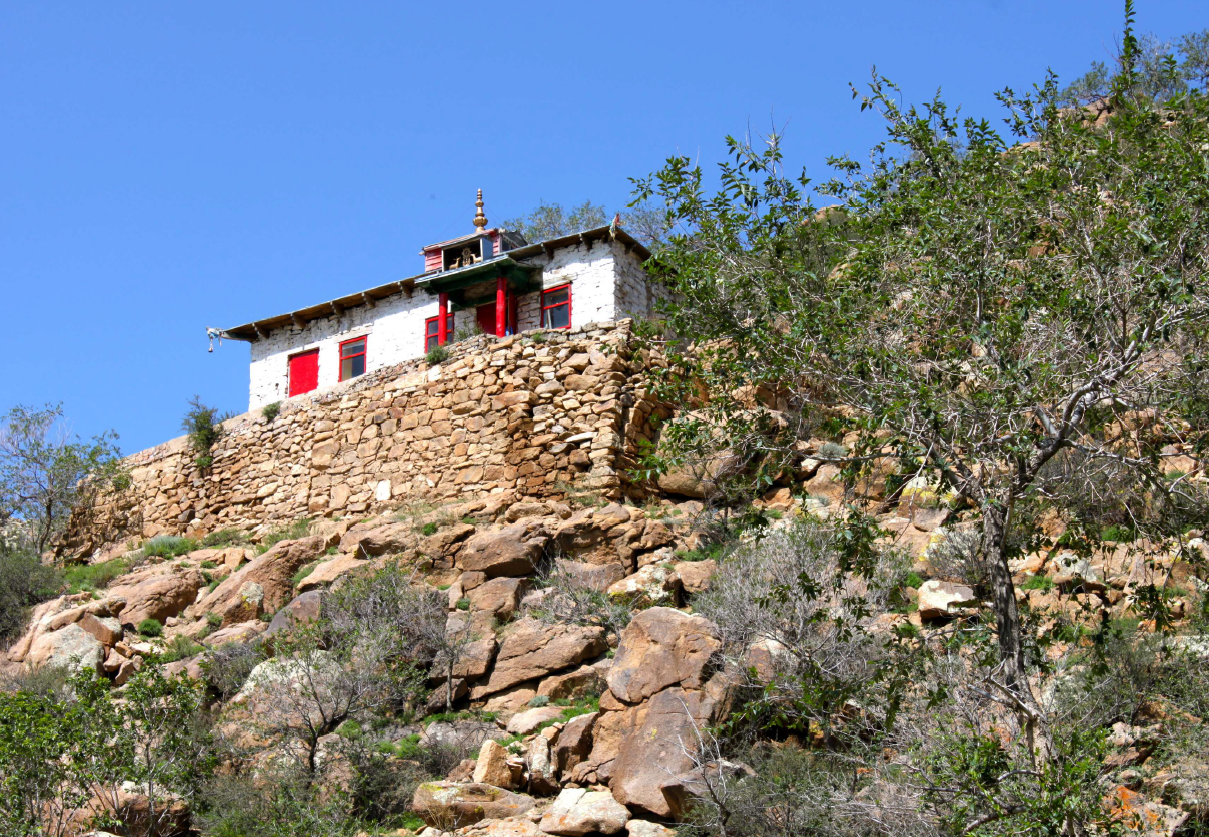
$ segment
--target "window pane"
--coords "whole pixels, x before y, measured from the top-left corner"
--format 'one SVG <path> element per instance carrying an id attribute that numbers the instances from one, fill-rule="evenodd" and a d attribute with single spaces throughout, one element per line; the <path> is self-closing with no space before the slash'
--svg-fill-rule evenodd
<path id="1" fill-rule="evenodd" d="M 365 352 L 366 340 L 363 338 L 358 340 L 346 343 L 341 346 L 341 356 L 346 357 Z"/>
<path id="2" fill-rule="evenodd" d="M 563 288 L 558 290 L 543 293 L 543 306 L 549 306 L 567 302 L 569 298 L 569 288 Z"/>
<path id="3" fill-rule="evenodd" d="M 427 352 L 437 347 L 438 343 L 437 342 L 438 339 L 436 335 L 431 335 L 426 338 L 425 343 L 425 351 Z"/>
<path id="4" fill-rule="evenodd" d="M 426 336 L 434 336 L 438 334 L 439 318 L 434 318 L 426 322 Z"/>
<path id="5" fill-rule="evenodd" d="M 363 355 L 342 360 L 341 369 L 341 380 L 345 380 L 363 374 L 365 370 L 365 358 Z"/>
<path id="6" fill-rule="evenodd" d="M 569 327 L 569 306 L 565 305 L 561 305 L 556 307 L 547 309 L 544 313 L 545 322 L 543 327 L 556 329 Z"/>

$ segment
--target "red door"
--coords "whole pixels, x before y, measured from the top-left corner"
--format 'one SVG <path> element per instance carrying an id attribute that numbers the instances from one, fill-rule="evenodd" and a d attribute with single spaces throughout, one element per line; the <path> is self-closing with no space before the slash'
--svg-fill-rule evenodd
<path id="1" fill-rule="evenodd" d="M 288 382 L 290 397 L 309 392 L 317 388 L 319 350 L 315 349 L 295 355 L 289 357 Z"/>

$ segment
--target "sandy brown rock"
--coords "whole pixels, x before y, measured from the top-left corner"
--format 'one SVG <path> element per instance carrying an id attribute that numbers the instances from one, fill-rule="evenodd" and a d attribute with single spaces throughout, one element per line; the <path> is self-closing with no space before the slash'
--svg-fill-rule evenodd
<path id="1" fill-rule="evenodd" d="M 709 589 L 710 582 L 717 569 L 717 562 L 711 559 L 700 561 L 689 561 L 679 562 L 674 565 L 674 569 L 682 584 L 685 591 L 694 594 L 704 592 Z"/>
<path id="2" fill-rule="evenodd" d="M 431 826 L 444 830 L 450 830 L 486 820 L 493 820 L 520 816 L 533 808 L 534 800 L 530 796 L 511 792 L 490 785 L 475 783 L 428 782 L 420 785 L 413 796 L 412 810 Z"/>
<path id="3" fill-rule="evenodd" d="M 201 572 L 195 569 L 180 570 L 174 567 L 163 565 L 157 565 L 135 571 L 118 579 L 107 591 L 108 597 L 125 599 L 126 604 L 118 616 L 124 626 L 136 626 L 145 619 L 152 618 L 162 622 L 185 611 L 194 602 L 198 590 L 206 584 Z"/>
<path id="4" fill-rule="evenodd" d="M 39 635 L 32 643 L 24 659 L 26 664 L 33 667 L 50 666 L 65 667 L 73 672 L 87 670 L 100 671 L 105 657 L 104 645 L 76 623 L 72 623 L 58 630 Z"/>
<path id="5" fill-rule="evenodd" d="M 457 561 L 459 567 L 465 571 L 483 572 L 490 578 L 505 576 L 521 576 L 531 574 L 548 538 L 543 529 L 524 523 L 518 523 L 497 531 L 480 533 L 465 541 L 458 552 Z"/>
<path id="6" fill-rule="evenodd" d="M 591 693 L 599 694 L 604 688 L 604 679 L 600 672 L 593 666 L 584 665 L 571 672 L 545 677 L 541 682 L 537 693 L 553 700 L 572 699 Z"/>
<path id="7" fill-rule="evenodd" d="M 581 762 L 585 760 L 592 750 L 592 731 L 599 714 L 594 712 L 574 717 L 560 731 L 553 749 L 552 758 L 560 775 L 566 775 Z"/>
<path id="8" fill-rule="evenodd" d="M 566 625 L 546 625 L 527 616 L 511 626 L 501 642 L 494 666 L 486 682 L 473 688 L 471 694 L 476 700 L 530 680 L 567 668 L 603 652 L 606 648 L 603 628 Z"/>
<path id="9" fill-rule="evenodd" d="M 590 834 L 615 834 L 622 831 L 630 817 L 629 811 L 614 799 L 610 792 L 592 791 L 582 789 L 563 789 L 551 807 L 543 816 L 539 824 L 540 830 L 546 833 L 568 837 L 585 837 Z"/>
<path id="10" fill-rule="evenodd" d="M 708 676 L 708 667 L 712 657 L 721 647 L 714 625 L 704 617 L 692 616 L 670 608 L 651 608 L 638 614 L 623 631 L 620 644 L 606 680 L 613 695 L 628 703 L 636 703 L 676 683 L 692 688 L 701 688 Z"/>
<path id="11" fill-rule="evenodd" d="M 713 722 L 716 704 L 702 691 L 671 688 L 661 691 L 640 707 L 634 718 L 634 723 L 621 740 L 616 759 L 611 764 L 610 788 L 617 801 L 635 810 L 644 811 L 658 818 L 680 819 L 689 798 L 681 778 L 695 767 L 685 748 L 695 747 L 696 730 Z"/>
<path id="12" fill-rule="evenodd" d="M 501 622 L 509 621 L 516 611 L 522 594 L 527 585 L 526 580 L 515 578 L 494 578 L 466 592 L 466 596 L 470 601 L 472 609 L 489 612 Z"/>
<path id="13" fill-rule="evenodd" d="M 236 623 L 266 612 L 273 613 L 294 598 L 293 575 L 302 567 L 323 553 L 326 543 L 322 536 L 313 536 L 295 541 L 282 541 L 230 576 L 190 608 L 190 613 L 198 618 L 212 612 L 222 618 L 224 625 Z M 258 585 L 264 595 L 254 609 L 249 607 L 248 584 Z"/>
<path id="14" fill-rule="evenodd" d="M 488 739 L 481 746 L 472 777 L 473 782 L 491 785 L 501 788 L 508 789 L 513 789 L 512 772 L 507 763 L 508 751 L 496 742 Z"/>

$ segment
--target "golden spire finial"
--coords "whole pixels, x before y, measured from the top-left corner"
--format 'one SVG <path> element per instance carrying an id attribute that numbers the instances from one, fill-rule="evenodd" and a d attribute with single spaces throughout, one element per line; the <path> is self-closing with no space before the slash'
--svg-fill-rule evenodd
<path id="1" fill-rule="evenodd" d="M 482 232 L 487 225 L 488 221 L 483 211 L 484 204 L 482 197 L 482 191 L 481 188 L 477 190 L 476 209 L 476 214 L 473 221 L 476 231 Z"/>

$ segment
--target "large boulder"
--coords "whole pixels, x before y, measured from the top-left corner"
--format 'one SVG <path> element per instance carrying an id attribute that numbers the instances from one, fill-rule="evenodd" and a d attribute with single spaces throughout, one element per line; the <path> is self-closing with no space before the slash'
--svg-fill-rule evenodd
<path id="1" fill-rule="evenodd" d="M 353 555 L 360 558 L 400 553 L 414 549 L 418 540 L 415 524 L 409 522 L 396 522 L 372 527 L 367 524 L 360 524 L 345 534 L 339 541 L 339 549 L 340 553 Z"/>
<path id="2" fill-rule="evenodd" d="M 135 571 L 117 580 L 107 591 L 108 598 L 125 599 L 125 606 L 118 615 L 123 625 L 136 626 L 142 621 L 149 618 L 162 622 L 185 611 L 195 600 L 199 589 L 205 585 L 205 580 L 200 571 L 195 569 L 179 569 L 170 565 L 158 565 Z"/>
<path id="3" fill-rule="evenodd" d="M 607 649 L 603 628 L 594 626 L 546 625 L 535 619 L 526 617 L 513 624 L 501 642 L 494 666 L 485 683 L 473 688 L 471 698 L 477 700 L 517 685 L 575 665 L 586 659 L 602 653 Z"/>
<path id="4" fill-rule="evenodd" d="M 679 600 L 679 594 L 682 586 L 680 578 L 671 567 L 657 565 L 648 565 L 640 569 L 635 573 L 611 585 L 607 590 L 607 595 L 612 599 L 635 606 L 675 606 Z"/>
<path id="5" fill-rule="evenodd" d="M 508 752 L 503 746 L 490 739 L 482 743 L 473 773 L 473 782 L 480 784 L 486 784 L 510 790 L 513 786 L 513 778 L 511 769 L 508 764 Z"/>
<path id="6" fill-rule="evenodd" d="M 294 589 L 293 576 L 305 565 L 323 553 L 325 549 L 325 539 L 320 535 L 293 541 L 282 541 L 228 577 L 217 587 L 198 601 L 189 611 L 198 618 L 212 612 L 220 617 L 225 625 L 258 617 L 261 613 L 273 613 L 293 599 Z M 261 595 L 253 608 L 247 592 L 252 589 L 249 585 L 258 585 Z"/>
<path id="7" fill-rule="evenodd" d="M 460 837 L 544 837 L 544 833 L 539 830 L 537 824 L 523 817 L 509 817 L 502 819 L 485 820 L 459 829 L 453 833 Z M 426 829 L 418 837 L 441 837 L 442 832 L 437 832 L 433 829 Z"/>
<path id="8" fill-rule="evenodd" d="M 312 590 L 298 596 L 274 615 L 265 634 L 269 636 L 289 629 L 294 626 L 315 620 L 320 616 L 321 596 L 320 591 Z"/>
<path id="9" fill-rule="evenodd" d="M 100 641 L 77 623 L 71 623 L 56 631 L 42 634 L 34 640 L 24 658 L 26 664 L 33 667 L 49 666 L 65 668 L 74 673 L 87 670 L 100 671 L 106 656 L 104 647 Z"/>
<path id="10" fill-rule="evenodd" d="M 632 725 L 622 739 L 617 755 L 611 766 L 610 788 L 616 800 L 634 810 L 644 811 L 658 818 L 677 819 L 682 817 L 687 803 L 686 778 L 695 767 L 693 758 L 700 730 L 715 720 L 716 703 L 703 691 L 670 688 L 662 691 L 633 711 Z"/>
<path id="11" fill-rule="evenodd" d="M 588 757 L 592 750 L 592 729 L 600 713 L 593 712 L 571 718 L 560 732 L 554 746 L 552 756 L 555 766 L 560 774 L 567 774 Z"/>
<path id="12" fill-rule="evenodd" d="M 489 580 L 467 592 L 466 596 L 474 610 L 488 612 L 501 622 L 508 622 L 516 611 L 522 594 L 526 585 L 524 579 L 502 577 Z"/>
<path id="13" fill-rule="evenodd" d="M 668 608 L 651 608 L 638 614 L 623 631 L 613 665 L 605 677 L 612 695 L 627 703 L 637 703 L 672 685 L 682 685 L 689 688 L 701 688 L 708 677 L 710 661 L 722 646 L 715 627 L 708 619 Z"/>
<path id="14" fill-rule="evenodd" d="M 918 589 L 918 606 L 921 619 L 935 619 L 956 613 L 962 607 L 978 603 L 975 591 L 967 586 L 933 579 L 925 582 Z"/>
<path id="15" fill-rule="evenodd" d="M 549 538 L 542 528 L 527 523 L 518 523 L 503 529 L 477 534 L 465 541 L 458 552 L 457 564 L 463 571 L 482 572 L 489 578 L 505 576 L 523 576 L 532 572 Z"/>
<path id="16" fill-rule="evenodd" d="M 515 793 L 490 785 L 479 783 L 457 783 L 443 781 L 422 783 L 413 796 L 412 810 L 430 826 L 443 830 L 450 830 L 486 820 L 520 817 L 533 808 L 535 799 L 527 795 Z"/>
<path id="17" fill-rule="evenodd" d="M 547 834 L 562 835 L 566 837 L 585 837 L 590 834 L 615 834 L 622 831 L 630 817 L 628 810 L 607 792 L 568 788 L 561 791 L 554 803 L 541 819 L 539 829 Z"/>

